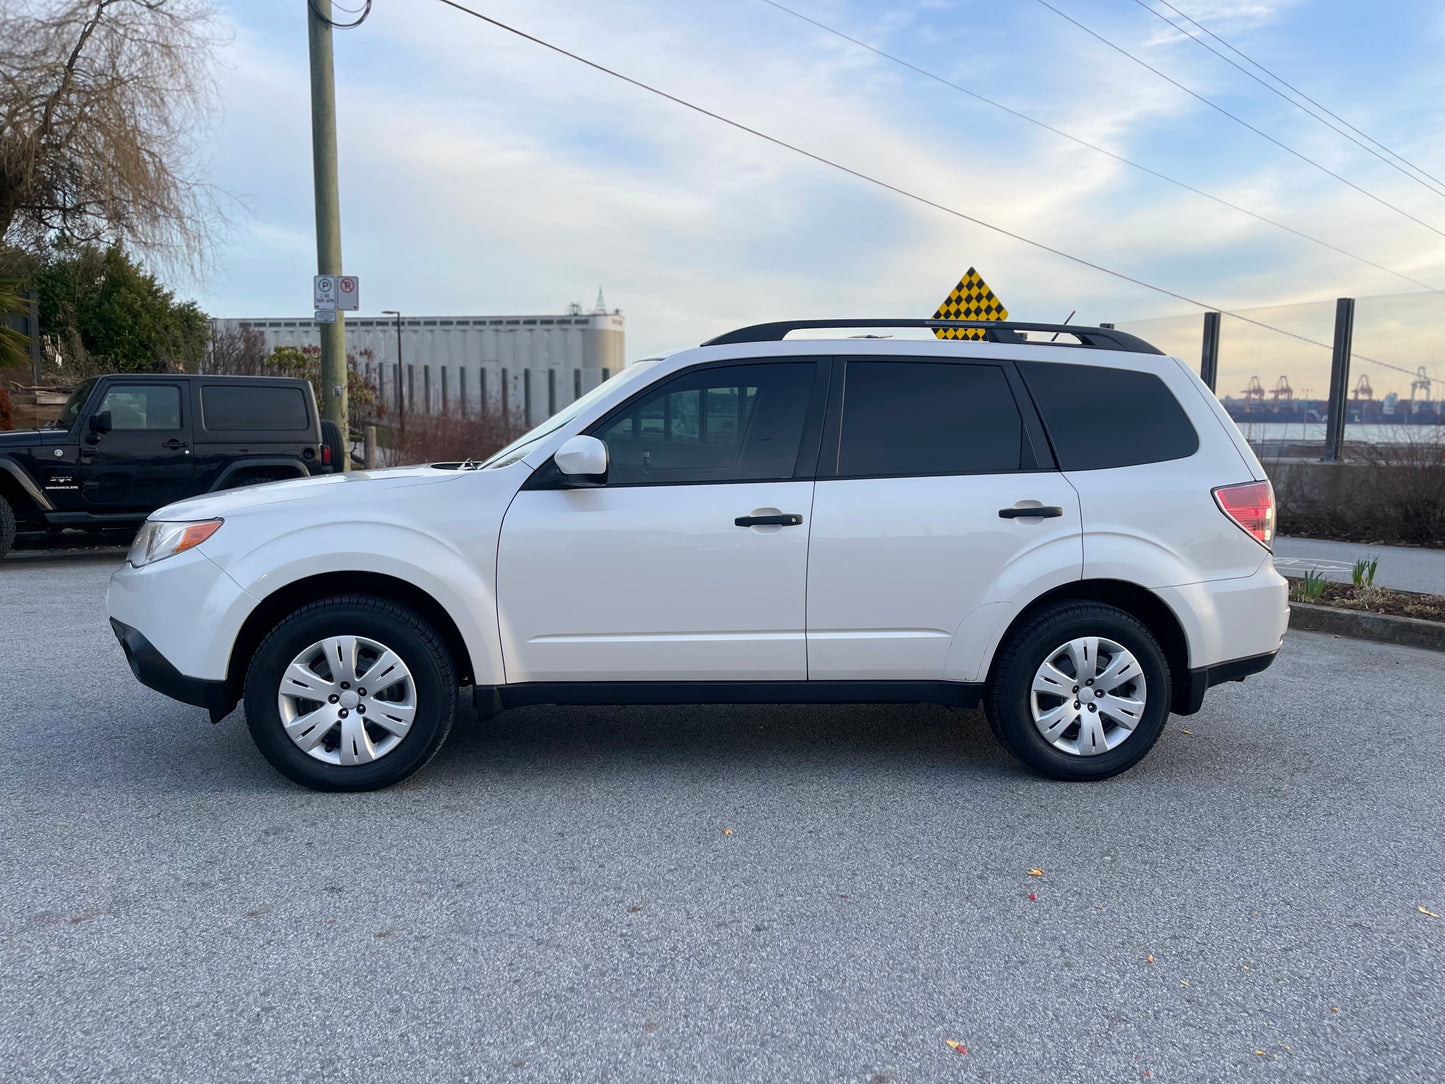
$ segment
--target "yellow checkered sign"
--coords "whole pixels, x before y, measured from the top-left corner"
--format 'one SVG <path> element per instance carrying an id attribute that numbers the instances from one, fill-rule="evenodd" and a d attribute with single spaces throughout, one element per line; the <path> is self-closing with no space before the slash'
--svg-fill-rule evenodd
<path id="1" fill-rule="evenodd" d="M 1004 321 L 1008 319 L 1008 311 L 974 268 L 970 267 L 967 272 L 935 312 L 932 319 L 961 320 Z M 982 339 L 986 332 L 982 329 L 936 328 L 933 333 L 940 339 Z"/>

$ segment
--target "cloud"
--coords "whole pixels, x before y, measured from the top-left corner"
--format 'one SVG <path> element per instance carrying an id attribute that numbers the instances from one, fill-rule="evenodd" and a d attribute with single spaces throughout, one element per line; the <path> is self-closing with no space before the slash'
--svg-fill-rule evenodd
<path id="1" fill-rule="evenodd" d="M 1112 320 L 1180 311 L 1185 306 L 1028 248 L 697 115 L 439 5 L 378 6 L 364 29 L 336 37 L 345 261 L 370 307 L 452 314 L 558 310 L 569 300 L 589 301 L 599 283 L 628 316 L 629 357 L 704 338 L 730 325 L 795 315 L 928 314 L 968 264 L 979 266 L 1018 318 Z M 666 7 L 626 0 L 596 10 L 558 0 L 490 4 L 487 12 L 637 78 L 930 199 L 1207 302 L 1229 305 L 1396 290 L 1399 283 L 1021 123 L 758 3 Z M 979 4 L 917 4 L 887 12 L 800 0 L 799 8 L 1132 157 L 1443 286 L 1445 255 L 1430 235 L 1278 152 L 1082 37 L 1042 7 L 989 25 Z M 269 20 L 246 8 L 215 157 L 225 185 L 250 197 L 257 218 L 230 247 L 227 272 L 208 285 L 204 303 L 220 315 L 304 313 L 313 269 L 306 53 L 299 17 Z M 1302 130 L 1309 119 L 1281 116 L 1281 128 L 1423 215 L 1434 213 L 1427 192 Z M 1190 4 L 1203 22 L 1288 19 L 1289 4 Z M 1201 49 L 1179 67 L 1203 89 L 1228 86 Z M 1143 48 L 1151 19 L 1127 21 L 1133 47 Z M 1417 138 L 1438 159 L 1436 123 Z M 1440 78 L 1428 65 L 1411 77 L 1424 86 Z"/>

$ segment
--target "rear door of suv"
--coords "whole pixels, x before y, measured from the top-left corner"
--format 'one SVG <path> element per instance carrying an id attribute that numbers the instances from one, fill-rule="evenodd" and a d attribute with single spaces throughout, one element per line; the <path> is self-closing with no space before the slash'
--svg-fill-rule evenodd
<path id="1" fill-rule="evenodd" d="M 986 643 L 1016 600 L 1079 577 L 1082 563 L 1079 497 L 1055 467 L 1033 407 L 1011 363 L 925 357 L 871 357 L 838 358 L 814 497 L 807 586 L 808 674 L 812 680 L 978 680 Z"/>

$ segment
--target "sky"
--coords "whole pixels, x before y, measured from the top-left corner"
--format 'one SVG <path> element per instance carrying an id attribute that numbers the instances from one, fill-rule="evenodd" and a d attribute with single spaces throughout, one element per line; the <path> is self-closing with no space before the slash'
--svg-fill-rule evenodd
<path id="1" fill-rule="evenodd" d="M 394 308 L 412 316 L 550 313 L 604 296 L 626 315 L 629 359 L 697 343 L 728 328 L 771 319 L 858 316 L 929 316 L 967 267 L 976 266 L 1017 320 L 1123 322 L 1202 312 L 1197 306 L 1064 259 L 826 166 L 630 86 L 432 0 L 376 0 L 364 25 L 335 35 L 344 272 L 360 277 L 363 314 Z M 1033 126 L 807 23 L 763 0 L 475 0 L 468 6 L 670 93 L 935 203 L 1215 308 L 1326 312 L 1302 318 L 1314 337 L 1329 341 L 1334 297 L 1421 294 L 1400 309 L 1445 322 L 1440 294 L 1250 218 Z M 1039 0 L 785 1 L 789 7 L 959 85 L 1427 285 L 1445 288 L 1445 196 L 1366 153 L 1174 30 L 1137 0 L 1048 0 L 1053 6 L 1286 145 L 1399 208 L 1393 211 L 1236 123 L 1085 33 Z M 305 0 L 223 0 L 222 113 L 201 140 L 210 180 L 234 198 L 211 273 L 180 288 L 216 317 L 305 315 L 315 261 Z M 1334 0 L 1172 0 L 1175 6 L 1426 172 L 1445 180 L 1445 7 L 1422 0 L 1363 6 Z M 1398 333 L 1372 355 L 1445 372 L 1444 337 Z M 1294 366 L 1328 368 L 1328 352 L 1307 347 Z M 1409 380 L 1380 369 L 1376 395 Z M 1269 355 L 1255 365 L 1273 384 Z"/>

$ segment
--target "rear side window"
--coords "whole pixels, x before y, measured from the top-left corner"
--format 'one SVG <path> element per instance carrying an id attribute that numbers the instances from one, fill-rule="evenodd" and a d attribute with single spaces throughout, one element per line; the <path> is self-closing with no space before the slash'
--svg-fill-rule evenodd
<path id="1" fill-rule="evenodd" d="M 846 370 L 838 474 L 843 477 L 926 475 L 1010 472 L 1020 470 L 1023 433 L 1020 415 L 1005 375 L 998 366 L 950 363 L 848 361 Z"/>
<path id="2" fill-rule="evenodd" d="M 203 425 L 207 431 L 306 431 L 311 427 L 305 395 L 300 387 L 252 387 L 228 385 L 208 385 L 201 388 L 201 398 Z"/>
<path id="3" fill-rule="evenodd" d="M 1199 448 L 1198 435 L 1184 410 L 1164 382 L 1155 374 L 1098 366 L 1041 362 L 1019 362 L 1019 368 L 1040 411 L 1062 470 L 1090 470 L 1173 460 L 1192 456 Z"/>

